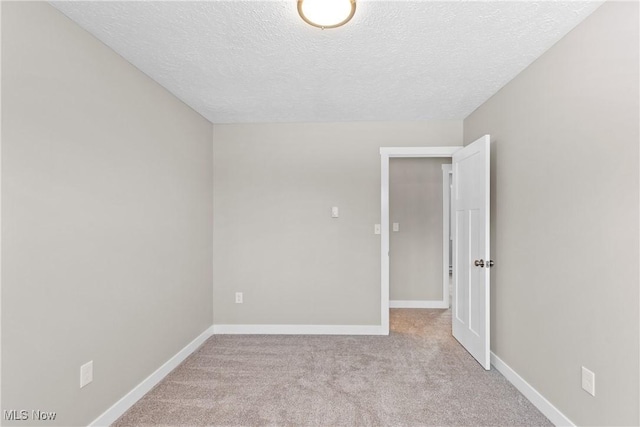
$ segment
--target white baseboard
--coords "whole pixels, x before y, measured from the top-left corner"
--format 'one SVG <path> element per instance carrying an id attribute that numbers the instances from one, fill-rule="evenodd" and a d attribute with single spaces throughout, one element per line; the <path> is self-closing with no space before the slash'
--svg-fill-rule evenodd
<path id="1" fill-rule="evenodd" d="M 299 325 L 277 324 L 268 325 L 232 324 L 213 324 L 213 334 L 242 334 L 265 335 L 388 335 L 380 325 Z"/>
<path id="2" fill-rule="evenodd" d="M 201 345 L 213 334 L 213 327 L 210 327 L 206 330 L 149 376 L 92 422 L 88 425 L 91 427 L 96 426 L 108 426 L 114 422 L 148 392 L 183 361 Z"/>
<path id="3" fill-rule="evenodd" d="M 441 309 L 445 309 L 449 308 L 448 301 L 436 300 L 389 300 L 389 308 L 424 308 Z"/>
<path id="4" fill-rule="evenodd" d="M 575 424 L 561 412 L 542 395 L 528 383 L 516 372 L 491 351 L 491 364 L 509 381 L 543 414 L 556 426 L 568 426 L 575 427 Z"/>

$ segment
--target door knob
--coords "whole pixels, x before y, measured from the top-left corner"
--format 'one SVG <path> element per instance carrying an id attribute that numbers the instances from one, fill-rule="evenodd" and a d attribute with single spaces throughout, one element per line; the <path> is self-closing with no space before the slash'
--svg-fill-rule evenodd
<path id="1" fill-rule="evenodd" d="M 477 267 L 484 267 L 485 265 L 485 264 L 484 260 L 480 259 L 481 260 L 476 260 L 474 261 L 474 265 Z"/>

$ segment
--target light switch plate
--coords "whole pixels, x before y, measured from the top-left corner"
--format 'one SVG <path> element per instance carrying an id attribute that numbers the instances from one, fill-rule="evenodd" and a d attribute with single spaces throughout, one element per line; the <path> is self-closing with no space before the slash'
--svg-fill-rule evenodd
<path id="1" fill-rule="evenodd" d="M 84 387 L 93 381 L 93 361 L 90 361 L 80 367 L 80 388 Z"/>
<path id="2" fill-rule="evenodd" d="M 582 369 L 582 387 L 585 391 L 595 397 L 595 374 L 591 371 L 583 366 Z"/>
<path id="3" fill-rule="evenodd" d="M 395 222 L 393 224 L 393 230 L 394 232 L 398 232 L 399 230 L 399 223 Z"/>
<path id="4" fill-rule="evenodd" d="M 374 234 L 378 235 L 381 234 L 381 228 L 380 224 L 375 224 L 374 227 Z"/>
<path id="5" fill-rule="evenodd" d="M 332 207 L 331 212 L 332 219 L 333 218 L 338 218 L 339 216 L 339 211 L 338 207 Z"/>

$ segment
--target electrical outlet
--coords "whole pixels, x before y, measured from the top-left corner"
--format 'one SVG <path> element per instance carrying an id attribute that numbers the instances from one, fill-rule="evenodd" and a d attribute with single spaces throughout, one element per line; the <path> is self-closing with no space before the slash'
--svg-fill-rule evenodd
<path id="1" fill-rule="evenodd" d="M 380 224 L 375 224 L 374 227 L 374 234 L 378 235 L 381 234 L 381 228 Z"/>
<path id="2" fill-rule="evenodd" d="M 595 374 L 591 371 L 583 366 L 582 369 L 582 388 L 587 392 L 593 396 L 595 396 Z"/>
<path id="3" fill-rule="evenodd" d="M 235 303 L 238 304 L 242 304 L 243 302 L 243 293 L 241 292 L 236 292 L 235 295 Z"/>
<path id="4" fill-rule="evenodd" d="M 393 223 L 392 228 L 394 232 L 398 232 L 399 230 L 399 223 L 395 222 L 397 223 Z"/>
<path id="5" fill-rule="evenodd" d="M 84 387 L 93 381 L 93 361 L 90 361 L 80 367 L 80 388 Z"/>

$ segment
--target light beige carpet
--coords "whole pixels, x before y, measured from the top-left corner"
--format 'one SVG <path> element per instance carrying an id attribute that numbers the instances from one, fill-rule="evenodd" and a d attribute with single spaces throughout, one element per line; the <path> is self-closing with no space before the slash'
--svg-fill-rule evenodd
<path id="1" fill-rule="evenodd" d="M 389 337 L 348 336 L 214 336 L 119 419 L 114 425 L 118 427 L 148 425 L 215 425 L 238 426 L 270 425 L 293 426 L 402 426 L 434 425 L 539 426 L 552 424 L 497 371 L 485 371 L 451 336 L 450 310 L 392 309 L 391 314 L 391 333 Z"/>

